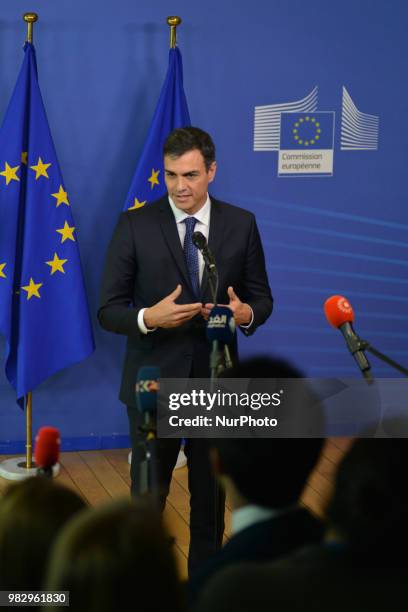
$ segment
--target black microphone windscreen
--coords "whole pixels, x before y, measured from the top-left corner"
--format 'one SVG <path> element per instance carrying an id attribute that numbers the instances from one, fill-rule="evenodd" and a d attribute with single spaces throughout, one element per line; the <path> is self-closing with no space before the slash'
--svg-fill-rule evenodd
<path id="1" fill-rule="evenodd" d="M 193 244 L 199 249 L 202 249 L 206 247 L 207 243 L 207 241 L 205 237 L 201 232 L 197 231 L 193 233 L 192 240 Z"/>

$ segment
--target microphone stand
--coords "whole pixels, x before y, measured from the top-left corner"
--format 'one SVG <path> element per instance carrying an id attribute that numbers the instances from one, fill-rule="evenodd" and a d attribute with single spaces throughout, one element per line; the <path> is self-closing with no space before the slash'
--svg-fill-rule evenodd
<path id="1" fill-rule="evenodd" d="M 218 340 L 213 340 L 212 345 L 212 350 L 210 354 L 210 368 L 211 372 L 210 385 L 210 391 L 213 392 L 215 381 L 224 369 L 232 367 L 232 362 L 228 345 L 224 345 L 224 349 L 221 353 Z M 220 544 L 219 540 L 222 539 L 222 533 L 219 535 L 220 526 L 225 510 L 225 494 L 222 490 L 217 478 L 214 475 L 214 513 L 215 535 L 215 549 L 217 550 Z M 217 306 L 218 272 L 216 267 L 214 258 L 209 259 L 208 253 L 202 252 L 203 257 L 206 266 L 212 299 L 214 306 Z M 220 517 L 220 510 L 222 514 Z"/>
<path id="2" fill-rule="evenodd" d="M 362 339 L 358 338 L 359 350 L 366 350 L 384 362 L 403 374 L 408 378 L 408 369 L 399 364 L 395 361 L 389 357 L 379 351 L 372 346 L 366 341 Z"/>
<path id="3" fill-rule="evenodd" d="M 143 435 L 143 439 L 139 442 L 138 447 L 140 454 L 140 460 L 138 466 L 138 475 L 137 482 L 139 495 L 145 495 L 149 494 L 153 500 L 155 504 L 159 506 L 160 497 L 158 487 L 157 463 L 156 448 L 156 437 L 157 429 L 155 419 L 155 415 L 149 412 L 144 412 L 144 422 L 139 428 Z"/>

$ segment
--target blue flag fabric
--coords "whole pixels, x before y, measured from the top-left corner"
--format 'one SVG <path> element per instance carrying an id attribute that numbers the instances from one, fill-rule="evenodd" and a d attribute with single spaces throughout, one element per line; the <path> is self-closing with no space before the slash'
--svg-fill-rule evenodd
<path id="1" fill-rule="evenodd" d="M 124 210 L 136 209 L 165 195 L 166 189 L 164 180 L 163 157 L 162 151 L 164 142 L 169 133 L 174 129 L 180 127 L 191 126 L 190 118 L 183 86 L 183 76 L 182 59 L 179 48 L 170 49 L 169 56 L 169 64 L 167 73 L 144 147 L 137 166 L 125 203 Z"/>
<path id="2" fill-rule="evenodd" d="M 71 364 L 80 361 L 93 352 L 94 343 L 83 279 L 75 228 L 69 200 L 62 177 L 47 120 L 39 87 L 34 46 L 26 42 L 24 60 L 0 132 L 0 333 L 6 337 L 6 376 L 16 391 L 19 404 L 25 395 L 51 375 Z"/>

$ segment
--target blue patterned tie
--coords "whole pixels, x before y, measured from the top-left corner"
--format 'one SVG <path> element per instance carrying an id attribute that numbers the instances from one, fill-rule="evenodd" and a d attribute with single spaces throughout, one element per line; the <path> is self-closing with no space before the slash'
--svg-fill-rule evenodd
<path id="1" fill-rule="evenodd" d="M 191 283 L 192 289 L 197 299 L 199 296 L 199 276 L 198 253 L 197 247 L 193 244 L 192 239 L 196 222 L 197 224 L 197 219 L 193 217 L 188 217 L 183 221 L 186 227 L 186 231 L 183 248 L 185 260 Z"/>

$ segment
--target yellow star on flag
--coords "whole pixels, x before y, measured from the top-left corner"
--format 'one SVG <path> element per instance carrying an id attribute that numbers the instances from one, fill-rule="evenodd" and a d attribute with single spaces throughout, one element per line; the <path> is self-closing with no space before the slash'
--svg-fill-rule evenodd
<path id="1" fill-rule="evenodd" d="M 57 199 L 56 205 L 57 209 L 61 204 L 67 204 L 65 205 L 69 206 L 69 202 L 68 200 L 67 193 L 63 188 L 61 184 L 57 193 L 50 194 Z"/>
<path id="2" fill-rule="evenodd" d="M 27 165 L 28 161 L 28 152 L 22 152 L 21 157 L 21 162 L 26 165 Z"/>
<path id="3" fill-rule="evenodd" d="M 51 166 L 51 163 L 43 163 L 42 159 L 39 156 L 37 165 L 30 166 L 30 168 L 36 172 L 36 180 L 40 179 L 38 178 L 42 176 L 43 176 L 49 179 L 49 177 L 47 173 L 47 169 Z"/>
<path id="4" fill-rule="evenodd" d="M 4 272 L 4 269 L 6 265 L 6 263 L 1 263 L 0 266 L 0 278 L 7 278 Z"/>
<path id="5" fill-rule="evenodd" d="M 39 290 L 41 286 L 42 287 L 43 283 L 35 283 L 33 279 L 31 278 L 30 277 L 29 285 L 20 287 L 27 292 L 27 300 L 29 300 L 34 296 L 38 298 L 40 298 Z"/>
<path id="6" fill-rule="evenodd" d="M 7 162 L 5 162 L 5 167 L 4 171 L 0 172 L 0 175 L 4 176 L 6 180 L 6 185 L 7 185 L 12 181 L 10 180 L 20 181 L 19 177 L 17 177 L 16 173 L 18 170 L 20 166 L 13 167 L 12 169 Z"/>
<path id="7" fill-rule="evenodd" d="M 73 237 L 73 233 L 75 229 L 75 227 L 74 226 L 70 227 L 68 223 L 65 220 L 64 227 L 60 229 L 55 230 L 57 231 L 56 232 L 60 233 L 62 237 L 61 244 L 65 242 L 67 239 L 71 240 L 75 242 L 75 238 Z"/>
<path id="8" fill-rule="evenodd" d="M 54 257 L 53 260 L 45 262 L 45 263 L 51 267 L 51 275 L 52 275 L 57 271 L 61 271 L 59 272 L 65 273 L 63 266 L 69 260 L 65 259 L 59 259 L 57 253 L 54 253 Z"/>
<path id="9" fill-rule="evenodd" d="M 152 172 L 152 173 L 149 179 L 148 180 L 151 184 L 151 189 L 153 189 L 154 185 L 159 185 L 158 175 L 159 175 L 160 170 L 155 171 L 153 167 Z"/>
<path id="10" fill-rule="evenodd" d="M 134 201 L 134 205 L 127 210 L 134 210 L 143 207 L 146 203 L 148 201 L 139 202 L 138 198 L 135 198 Z"/>

